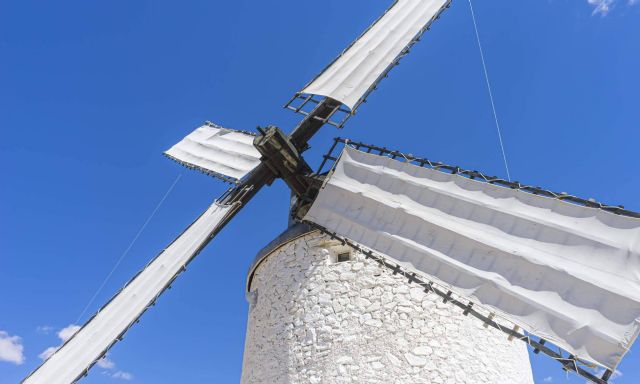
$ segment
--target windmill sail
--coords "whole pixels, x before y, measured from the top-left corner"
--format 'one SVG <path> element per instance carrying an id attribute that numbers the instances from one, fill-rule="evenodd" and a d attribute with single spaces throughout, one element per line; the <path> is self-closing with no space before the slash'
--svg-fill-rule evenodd
<path id="1" fill-rule="evenodd" d="M 164 153 L 166 156 L 189 168 L 193 168 L 232 183 L 236 183 L 245 176 L 259 164 L 261 155 L 253 145 L 254 135 L 221 127 L 214 124 L 208 123 L 198 128 Z"/>
<path id="2" fill-rule="evenodd" d="M 304 219 L 315 223 L 434 278 L 458 293 L 491 308 L 527 331 L 550 341 L 580 358 L 614 370 L 640 333 L 640 219 L 501 187 L 371 154 L 346 147 L 327 182 Z"/>
<path id="3" fill-rule="evenodd" d="M 217 232 L 225 220 L 234 210 L 234 205 L 221 205 L 214 203 L 176 239 L 138 274 L 95 315 L 70 339 L 35 371 L 22 382 L 26 384 L 68 384 L 76 381 L 86 374 L 93 364 L 104 355 L 107 351 L 150 306 L 154 304 L 159 295 L 167 288 Z"/>
<path id="4" fill-rule="evenodd" d="M 422 34 L 438 16 L 449 4 L 451 0 L 397 0 L 392 7 L 361 36 L 338 57 L 319 75 L 303 89 L 300 93 L 319 95 L 329 97 L 339 101 L 349 107 L 353 112 L 375 86 L 419 38 Z"/>

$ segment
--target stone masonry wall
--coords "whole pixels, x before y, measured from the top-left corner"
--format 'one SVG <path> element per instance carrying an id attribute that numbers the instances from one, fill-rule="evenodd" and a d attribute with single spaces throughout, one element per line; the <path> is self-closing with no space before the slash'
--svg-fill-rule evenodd
<path id="1" fill-rule="evenodd" d="M 314 231 L 276 250 L 257 267 L 248 296 L 250 307 L 243 365 L 242 384 L 327 383 L 421 383 L 533 384 L 531 369 L 525 344 L 519 341 L 508 341 L 505 335 L 497 330 L 484 328 L 480 320 L 462 315 L 461 310 L 444 303 L 433 294 L 427 295 L 420 288 L 359 254 L 353 253 L 350 261 L 336 262 L 337 254 L 351 250 Z"/>

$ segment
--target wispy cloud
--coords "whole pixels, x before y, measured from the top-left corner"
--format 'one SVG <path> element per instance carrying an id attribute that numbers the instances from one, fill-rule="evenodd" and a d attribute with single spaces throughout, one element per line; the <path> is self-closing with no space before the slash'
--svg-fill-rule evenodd
<path id="1" fill-rule="evenodd" d="M 553 377 L 551 376 L 547 376 L 549 377 L 545 377 L 543 380 L 544 383 L 552 383 L 553 381 Z"/>
<path id="2" fill-rule="evenodd" d="M 131 381 L 135 377 L 131 373 L 120 370 L 118 370 L 115 363 L 106 356 L 96 362 L 97 366 L 104 369 L 103 374 L 114 379 L 118 379 L 127 381 Z"/>
<path id="3" fill-rule="evenodd" d="M 57 351 L 58 347 L 50 347 L 48 348 L 37 356 L 43 360 L 45 360 L 47 359 Z"/>
<path id="4" fill-rule="evenodd" d="M 79 331 L 81 327 L 77 325 L 73 324 L 70 325 L 62 329 L 58 332 L 58 337 L 60 338 L 63 343 L 70 339 L 72 336 Z"/>
<path id="5" fill-rule="evenodd" d="M 21 338 L 18 336 L 10 336 L 6 331 L 0 331 L 0 361 L 10 362 L 14 364 L 20 365 L 24 363 L 25 359 L 23 352 L 24 349 Z"/>
<path id="6" fill-rule="evenodd" d="M 110 376 L 113 378 L 114 378 L 128 381 L 133 380 L 133 376 L 131 373 L 122 371 L 117 371 Z"/>
<path id="7" fill-rule="evenodd" d="M 594 15 L 599 14 L 603 16 L 607 15 L 609 12 L 614 1 L 615 0 L 587 0 L 589 4 L 593 6 L 594 8 L 592 14 Z"/>
<path id="8" fill-rule="evenodd" d="M 106 369 L 113 369 L 115 368 L 115 364 L 112 360 L 108 359 L 106 356 L 98 360 L 96 364 L 101 368 Z"/>
<path id="9" fill-rule="evenodd" d="M 606 16 L 611 10 L 614 6 L 617 1 L 623 1 L 621 0 L 586 0 L 593 8 L 592 15 L 597 15 Z M 626 0 L 627 6 L 633 6 L 640 3 L 640 0 Z"/>
<path id="10" fill-rule="evenodd" d="M 37 333 L 47 335 L 51 333 L 54 329 L 54 327 L 46 325 L 42 325 L 37 327 L 36 330 Z"/>

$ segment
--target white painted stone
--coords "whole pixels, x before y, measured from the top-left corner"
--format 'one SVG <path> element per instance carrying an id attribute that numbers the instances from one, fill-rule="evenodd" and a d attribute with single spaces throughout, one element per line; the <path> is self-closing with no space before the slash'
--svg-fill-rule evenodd
<path id="1" fill-rule="evenodd" d="M 379 301 L 377 301 L 366 307 L 365 311 L 368 312 L 373 312 L 378 310 L 382 307 L 381 306 Z"/>
<path id="2" fill-rule="evenodd" d="M 420 287 L 410 288 L 410 296 L 413 301 L 417 302 L 421 302 L 422 300 L 426 295 L 423 288 Z"/>
<path id="3" fill-rule="evenodd" d="M 409 364 L 410 365 L 414 367 L 422 367 L 426 365 L 427 363 L 427 359 L 410 353 L 406 353 L 405 356 L 406 359 Z"/>
<path id="4" fill-rule="evenodd" d="M 397 367 L 400 367 L 402 363 L 401 360 L 392 353 L 391 352 L 387 352 L 386 355 L 387 361 L 388 359 L 391 363 L 392 364 Z"/>
<path id="5" fill-rule="evenodd" d="M 412 353 L 415 355 L 420 356 L 426 356 L 430 355 L 433 351 L 430 347 L 426 346 L 421 346 L 414 349 L 413 349 Z"/>
<path id="6" fill-rule="evenodd" d="M 336 359 L 336 363 L 339 364 L 349 364 L 353 362 L 353 358 L 350 356 L 343 356 Z"/>
<path id="7" fill-rule="evenodd" d="M 360 262 L 353 264 L 352 269 L 354 271 L 358 271 L 364 268 L 364 263 Z"/>
<path id="8" fill-rule="evenodd" d="M 382 322 L 380 320 L 376 319 L 371 319 L 366 321 L 365 320 L 365 325 L 372 327 L 378 328 L 382 326 Z"/>
<path id="9" fill-rule="evenodd" d="M 361 308 L 366 308 L 370 306 L 372 304 L 371 301 L 370 301 L 365 298 L 361 297 L 356 299 L 355 305 Z"/>
<path id="10" fill-rule="evenodd" d="M 393 275 L 373 261 L 355 252 L 351 262 L 335 263 L 335 255 L 346 250 L 340 243 L 314 232 L 275 250 L 256 268 L 247 298 L 253 302 L 250 306 L 241 383 L 246 384 L 360 383 L 439 384 L 534 384 L 525 344 L 518 341 L 509 342 L 503 333 L 483 327 L 479 320 L 461 315 L 462 311 L 431 294 L 424 294 L 423 290 L 400 275 Z"/>

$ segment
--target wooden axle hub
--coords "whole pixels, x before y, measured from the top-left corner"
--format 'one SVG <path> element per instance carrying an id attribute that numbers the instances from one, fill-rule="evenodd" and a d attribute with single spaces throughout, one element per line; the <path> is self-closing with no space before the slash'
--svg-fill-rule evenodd
<path id="1" fill-rule="evenodd" d="M 258 128 L 260 135 L 255 138 L 253 143 L 256 148 L 262 155 L 262 162 L 273 172 L 274 176 L 282 178 L 296 195 L 300 197 L 306 194 L 310 186 L 310 182 L 308 178 L 312 172 L 310 167 L 284 132 L 277 127 L 273 126 L 265 128 Z"/>

